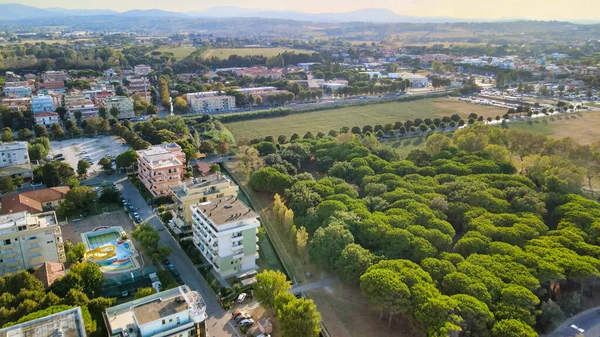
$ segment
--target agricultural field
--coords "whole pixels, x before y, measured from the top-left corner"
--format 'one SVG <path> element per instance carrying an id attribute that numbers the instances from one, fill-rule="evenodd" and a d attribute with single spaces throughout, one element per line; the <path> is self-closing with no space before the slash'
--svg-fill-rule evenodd
<path id="1" fill-rule="evenodd" d="M 581 113 L 539 119 L 531 122 L 527 121 L 508 123 L 506 128 L 511 129 L 525 130 L 530 132 L 543 134 L 557 139 L 570 137 L 582 144 L 588 144 L 600 140 L 600 131 L 596 126 L 600 121 L 600 112 L 579 112 Z"/>
<path id="2" fill-rule="evenodd" d="M 456 113 L 465 118 L 472 112 L 486 117 L 494 117 L 498 115 L 503 115 L 506 111 L 502 108 L 465 103 L 454 98 L 432 98 L 406 102 L 393 102 L 361 106 L 353 106 L 336 109 L 294 114 L 282 117 L 270 118 L 230 123 L 226 124 L 237 139 L 250 139 L 259 137 L 285 135 L 289 137 L 296 132 L 301 136 L 310 131 L 314 133 L 321 132 L 327 133 L 331 129 L 338 130 L 342 127 L 364 126 L 367 122 L 371 125 L 393 123 L 410 119 L 449 116 Z"/>
<path id="3" fill-rule="evenodd" d="M 309 50 L 304 50 L 289 48 L 217 48 L 215 49 L 211 49 L 205 52 L 202 56 L 205 59 L 216 57 L 220 59 L 228 59 L 232 55 L 244 56 L 257 55 L 262 55 L 266 57 L 271 57 L 285 52 L 308 53 L 310 54 L 314 52 Z"/>
<path id="4" fill-rule="evenodd" d="M 188 56 L 193 52 L 197 49 L 196 48 L 190 45 L 184 45 L 180 46 L 162 46 L 162 47 L 158 49 L 158 51 L 163 52 L 168 52 L 173 53 L 176 59 L 179 60 L 183 59 Z"/>

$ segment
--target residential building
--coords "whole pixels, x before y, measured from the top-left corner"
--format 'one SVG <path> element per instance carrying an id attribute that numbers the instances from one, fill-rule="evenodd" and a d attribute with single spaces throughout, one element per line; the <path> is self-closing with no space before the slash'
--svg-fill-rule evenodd
<path id="1" fill-rule="evenodd" d="M 132 98 L 124 96 L 115 96 L 104 99 L 104 106 L 109 114 L 113 107 L 118 109 L 119 113 L 117 119 L 127 119 L 135 117 L 134 106 L 134 101 Z"/>
<path id="2" fill-rule="evenodd" d="M 218 198 L 229 196 L 236 196 L 238 192 L 239 187 L 225 176 L 215 174 L 206 177 L 196 178 L 183 182 L 177 186 L 172 186 L 171 189 L 176 206 L 176 213 L 173 219 L 168 224 L 171 229 L 178 239 L 187 239 L 191 238 L 192 232 L 192 212 L 190 207 L 195 204 Z"/>
<path id="3" fill-rule="evenodd" d="M 130 93 L 143 92 L 149 92 L 151 84 L 150 83 L 146 77 L 141 78 L 133 77 L 134 78 L 131 77 L 127 78 L 129 82 L 129 85 L 126 90 Z"/>
<path id="4" fill-rule="evenodd" d="M 84 97 L 82 93 L 78 91 L 72 91 L 64 96 L 64 104 L 71 116 L 74 116 L 75 111 L 81 111 L 83 120 L 91 117 L 98 116 L 99 107 L 90 100 Z"/>
<path id="5" fill-rule="evenodd" d="M 152 70 L 150 66 L 142 64 L 134 66 L 134 73 L 137 75 L 145 75 L 143 76 L 150 74 L 150 73 Z"/>
<path id="6" fill-rule="evenodd" d="M 67 73 L 63 71 L 47 71 L 42 74 L 42 80 L 45 82 L 50 82 L 59 81 L 66 82 L 69 78 Z"/>
<path id="7" fill-rule="evenodd" d="M 0 275 L 28 269 L 41 267 L 46 262 L 66 262 L 65 250 L 60 226 L 58 224 L 55 212 L 50 212 L 35 214 L 31 214 L 26 211 L 16 213 L 0 215 L 0 251 L 2 258 L 0 261 Z"/>
<path id="8" fill-rule="evenodd" d="M 20 97 L 24 97 L 29 96 L 32 94 L 32 90 L 30 86 L 7 86 L 5 85 L 3 89 L 4 95 L 9 96 Z"/>
<path id="9" fill-rule="evenodd" d="M 256 269 L 256 261 L 258 257 L 257 230 L 260 225 L 257 214 L 235 196 L 229 196 L 205 201 L 191 206 L 193 225 L 193 232 L 192 241 L 206 259 L 223 278 L 246 272 Z"/>
<path id="10" fill-rule="evenodd" d="M 423 88 L 428 86 L 428 78 L 424 76 L 417 74 L 413 74 L 409 72 L 403 72 L 401 73 L 390 73 L 389 72 L 388 77 L 393 79 L 397 79 L 399 78 L 411 81 L 413 89 L 414 88 Z"/>
<path id="11" fill-rule="evenodd" d="M 31 102 L 31 108 L 33 113 L 36 114 L 43 112 L 55 111 L 54 98 L 48 95 L 44 95 L 40 94 L 41 95 L 36 95 L 32 97 Z"/>
<path id="12" fill-rule="evenodd" d="M 18 141 L 16 142 L 0 142 L 0 167 L 10 166 L 12 165 L 29 164 L 30 162 L 27 145 L 28 142 Z"/>
<path id="13" fill-rule="evenodd" d="M 268 79 L 277 80 L 281 79 L 283 76 L 283 68 L 274 68 L 260 67 L 256 66 L 258 67 L 238 68 L 231 70 L 233 74 L 238 77 L 247 76 L 252 78 L 259 77 L 263 77 Z"/>
<path id="14" fill-rule="evenodd" d="M 48 82 L 44 82 L 38 83 L 38 93 L 46 95 L 51 92 L 66 93 L 65 84 L 63 81 L 46 81 Z"/>
<path id="15" fill-rule="evenodd" d="M 84 320 L 80 306 L 70 309 L 15 325 L 0 329 L 0 337 L 57 337 L 61 336 L 68 337 L 87 337 Z"/>
<path id="16" fill-rule="evenodd" d="M 206 337 L 206 306 L 202 297 L 197 291 L 193 291 L 185 285 L 111 307 L 105 310 L 103 316 L 109 337 L 124 337 L 128 336 L 145 337 L 155 336 L 160 337 Z"/>
<path id="17" fill-rule="evenodd" d="M 0 103 L 1 106 L 7 106 L 11 112 L 24 111 L 29 110 L 31 107 L 31 97 L 18 97 L 12 98 L 13 97 L 9 98 L 3 98 L 1 102 Z"/>
<path id="18" fill-rule="evenodd" d="M 138 177 L 151 194 L 155 197 L 162 197 L 170 195 L 170 187 L 180 185 L 182 176 L 185 172 L 185 156 L 180 146 L 174 143 L 151 146 L 149 149 L 137 151 L 138 161 Z"/>
<path id="19" fill-rule="evenodd" d="M 236 100 L 234 96 L 222 95 L 224 96 L 215 96 L 193 95 L 187 94 L 188 104 L 191 109 L 193 113 L 203 113 L 220 112 L 224 112 L 231 111 L 235 109 Z"/>
<path id="20" fill-rule="evenodd" d="M 46 288 L 50 287 L 56 280 L 66 276 L 66 270 L 64 264 L 59 262 L 45 262 L 37 269 L 36 269 L 32 275 L 34 276 L 42 282 Z"/>
<path id="21" fill-rule="evenodd" d="M 66 197 L 67 193 L 71 190 L 68 186 L 59 186 L 57 187 L 45 188 L 4 196 L 0 201 L 2 207 L 1 214 L 8 214 L 26 211 L 33 214 L 54 209 L 58 207 Z"/>
<path id="22" fill-rule="evenodd" d="M 56 123 L 60 123 L 60 117 L 58 113 L 52 112 L 42 112 L 40 113 L 39 113 L 34 116 L 36 125 L 37 124 L 43 125 L 48 128 L 53 125 L 52 124 Z"/>
<path id="23" fill-rule="evenodd" d="M 104 106 L 104 103 L 106 99 L 110 98 L 115 96 L 115 93 L 111 91 L 99 91 L 101 92 L 97 92 L 92 95 L 91 94 L 91 99 L 92 99 L 94 103 L 100 106 Z"/>

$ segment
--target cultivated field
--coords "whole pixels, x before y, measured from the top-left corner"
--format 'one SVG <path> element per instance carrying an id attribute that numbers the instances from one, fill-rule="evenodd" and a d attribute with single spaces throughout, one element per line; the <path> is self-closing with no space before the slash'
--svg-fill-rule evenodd
<path id="1" fill-rule="evenodd" d="M 183 59 L 188 56 L 193 52 L 197 49 L 196 48 L 190 45 L 183 45 L 181 46 L 164 46 L 158 49 L 158 51 L 162 52 L 166 52 L 173 53 L 175 57 L 179 60 Z"/>
<path id="2" fill-rule="evenodd" d="M 205 59 L 216 57 L 220 59 L 228 59 L 232 55 L 245 56 L 258 55 L 262 55 L 266 57 L 271 57 L 286 52 L 307 53 L 312 55 L 313 51 L 287 48 L 218 48 L 216 49 L 211 49 L 205 52 L 202 56 Z"/>
<path id="3" fill-rule="evenodd" d="M 327 133 L 331 129 L 337 130 L 345 126 L 349 127 L 393 123 L 410 119 L 449 116 L 456 113 L 466 118 L 471 113 L 481 114 L 485 117 L 493 117 L 506 113 L 505 109 L 461 102 L 454 98 L 436 98 L 432 99 L 425 99 L 408 102 L 393 102 L 361 106 L 353 106 L 336 109 L 294 114 L 282 117 L 262 119 L 230 123 L 226 124 L 237 139 L 250 139 L 259 137 L 285 135 L 289 137 L 296 132 L 302 137 L 308 130 L 314 133 L 321 132 Z"/>

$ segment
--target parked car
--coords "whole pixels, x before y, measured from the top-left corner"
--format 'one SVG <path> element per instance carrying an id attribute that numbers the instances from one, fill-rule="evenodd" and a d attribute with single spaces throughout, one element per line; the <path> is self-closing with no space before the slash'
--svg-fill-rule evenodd
<path id="1" fill-rule="evenodd" d="M 62 153 L 60 154 L 58 154 L 53 157 L 55 158 L 60 158 L 64 156 Z"/>
<path id="2" fill-rule="evenodd" d="M 238 323 L 244 320 L 250 319 L 252 318 L 250 314 L 246 313 L 243 313 L 235 318 L 236 323 Z"/>
<path id="3" fill-rule="evenodd" d="M 241 303 L 246 299 L 247 295 L 246 293 L 242 293 L 237 297 L 236 301 L 237 303 Z"/>
<path id="4" fill-rule="evenodd" d="M 83 150 L 85 151 L 81 151 L 80 154 L 87 154 L 87 151 Z"/>
<path id="5" fill-rule="evenodd" d="M 134 216 L 134 220 L 138 223 L 141 223 L 143 221 L 141 217 L 139 216 Z"/>
<path id="6" fill-rule="evenodd" d="M 129 205 L 128 208 L 130 212 L 135 212 L 135 207 L 133 205 Z"/>
<path id="7" fill-rule="evenodd" d="M 245 319 L 247 320 L 242 320 L 242 321 L 238 323 L 241 326 L 251 326 L 255 323 L 253 319 Z"/>

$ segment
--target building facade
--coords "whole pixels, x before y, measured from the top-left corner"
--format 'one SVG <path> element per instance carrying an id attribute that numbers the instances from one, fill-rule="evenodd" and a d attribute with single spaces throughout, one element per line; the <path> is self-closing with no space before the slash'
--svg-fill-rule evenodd
<path id="1" fill-rule="evenodd" d="M 4 94 L 7 96 L 24 97 L 29 96 L 32 94 L 32 90 L 30 86 L 5 86 L 3 89 Z"/>
<path id="2" fill-rule="evenodd" d="M 12 166 L 13 165 L 29 164 L 30 162 L 28 151 L 27 142 L 5 142 L 0 144 L 0 167 Z"/>
<path id="3" fill-rule="evenodd" d="M 117 119 L 126 119 L 135 117 L 134 108 L 134 101 L 132 98 L 124 96 L 113 96 L 115 97 L 106 98 L 104 101 L 104 106 L 110 115 L 110 111 L 113 107 L 118 109 L 119 113 Z"/>
<path id="4" fill-rule="evenodd" d="M 137 75 L 149 75 L 152 70 L 150 66 L 149 65 L 145 65 L 142 64 L 134 66 L 134 73 Z"/>
<path id="5" fill-rule="evenodd" d="M 155 197 L 163 197 L 171 194 L 171 187 L 180 186 L 182 177 L 185 172 L 185 155 L 179 145 L 172 143 L 152 146 L 149 149 L 137 151 L 138 161 L 138 177 L 151 194 Z"/>
<path id="6" fill-rule="evenodd" d="M 183 182 L 178 186 L 171 187 L 174 202 L 177 206 L 175 215 L 168 225 L 171 229 L 178 239 L 190 239 L 192 235 L 192 215 L 191 206 L 195 204 L 218 198 L 229 196 L 236 196 L 239 189 L 240 188 L 225 176 L 216 174 L 207 177 L 197 178 Z"/>
<path id="7" fill-rule="evenodd" d="M 234 96 L 222 95 L 224 96 L 214 96 L 192 95 L 188 94 L 187 98 L 188 100 L 188 104 L 191 109 L 193 113 L 203 113 L 222 112 L 226 112 L 234 110 L 235 108 L 236 101 Z"/>
<path id="8" fill-rule="evenodd" d="M 124 337 L 128 336 L 147 337 L 153 336 L 188 337 L 206 337 L 206 306 L 201 295 L 197 292 L 184 285 L 154 294 L 106 309 L 103 316 L 109 337 Z"/>
<path id="9" fill-rule="evenodd" d="M 2 257 L 0 261 L 0 275 L 7 273 L 13 273 L 19 270 L 41 267 L 45 262 L 66 262 L 66 258 L 64 245 L 61 230 L 56 218 L 55 212 L 51 212 L 32 214 L 24 211 L 16 213 L 3 215 L 0 216 L 0 252 Z"/>
<path id="10" fill-rule="evenodd" d="M 256 259 L 258 258 L 257 231 L 260 224 L 257 214 L 235 196 L 231 196 L 214 199 L 196 204 L 191 206 L 193 225 L 193 231 L 192 242 L 220 275 L 226 277 L 251 271 L 256 269 Z"/>
<path id="11" fill-rule="evenodd" d="M 55 107 L 53 98 L 51 96 L 45 95 L 37 95 L 32 97 L 31 102 L 31 107 L 32 111 L 34 114 L 38 114 L 42 112 L 48 112 L 55 111 Z"/>
<path id="12" fill-rule="evenodd" d="M 60 117 L 58 113 L 52 112 L 43 112 L 35 115 L 35 123 L 38 124 L 43 125 L 48 128 L 49 127 L 53 124 L 56 123 L 60 123 Z"/>

